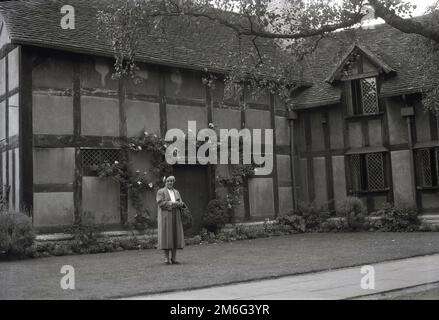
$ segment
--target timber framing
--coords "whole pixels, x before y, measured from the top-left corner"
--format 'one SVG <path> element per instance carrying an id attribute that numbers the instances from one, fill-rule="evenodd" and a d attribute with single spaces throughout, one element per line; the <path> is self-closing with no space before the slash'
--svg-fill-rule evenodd
<path id="1" fill-rule="evenodd" d="M 9 98 L 5 100 L 5 141 L 7 146 L 11 145 L 10 144 L 9 129 Z M 5 180 L 4 182 L 6 186 L 10 187 L 10 163 L 9 154 L 10 150 L 5 153 Z M 6 94 L 8 92 L 9 88 L 9 56 L 8 54 L 4 56 L 5 62 L 5 90 Z M 9 210 L 10 203 L 9 199 L 8 200 L 7 207 Z M 5 95 L 8 96 L 7 94 Z"/>
<path id="2" fill-rule="evenodd" d="M 164 68 L 158 68 L 160 76 L 159 77 L 159 95 L 160 125 L 160 131 L 161 137 L 165 137 L 165 136 L 167 129 L 167 105 L 166 92 L 166 88 L 165 81 L 166 81 L 164 73 L 166 69 Z"/>
<path id="3" fill-rule="evenodd" d="M 23 208 L 32 211 L 34 193 L 51 193 L 72 192 L 74 200 L 74 223 L 80 223 L 83 209 L 82 192 L 83 185 L 82 150 L 89 148 L 119 149 L 127 139 L 128 124 L 126 106 L 128 101 L 144 101 L 159 105 L 160 132 L 163 137 L 168 129 L 167 105 L 186 106 L 205 109 L 207 118 L 206 128 L 213 121 L 214 108 L 223 109 L 223 105 L 214 101 L 212 88 L 203 85 L 203 99 L 168 96 L 167 91 L 167 83 L 170 69 L 162 66 L 153 67 L 159 76 L 157 94 L 144 94 L 128 92 L 124 80 L 119 80 L 117 90 L 111 90 L 81 87 L 84 70 L 80 70 L 85 56 L 70 56 L 73 65 L 72 84 L 71 88 L 56 89 L 34 85 L 32 73 L 32 54 L 29 48 L 22 48 L 20 55 L 20 87 L 5 92 L 1 97 L 6 105 L 5 113 L 9 113 L 9 98 L 19 93 L 20 129 L 18 136 L 9 137 L 9 127 L 6 128 L 6 139 L 0 142 L 0 151 L 8 153 L 1 159 L 8 171 L 2 178 L 4 184 L 16 184 L 15 168 L 19 166 L 20 178 L 20 194 L 11 193 L 11 202 L 21 198 Z M 269 118 L 270 128 L 274 131 L 273 170 L 271 174 L 263 176 L 256 176 L 250 179 L 270 178 L 272 182 L 274 216 L 281 215 L 279 188 L 292 188 L 293 204 L 297 203 L 296 188 L 299 183 L 293 175 L 293 169 L 300 173 L 300 165 L 306 166 L 305 194 L 311 203 L 318 197 L 323 200 L 322 195 L 317 193 L 326 190 L 324 195 L 330 212 L 335 212 L 334 160 L 334 156 L 343 156 L 346 182 L 346 193 L 350 194 L 352 187 L 350 172 L 350 166 L 347 155 L 354 150 L 350 145 L 350 123 L 358 123 L 361 133 L 361 144 L 363 149 L 376 147 L 371 131 L 371 121 L 380 122 L 384 159 L 385 178 L 388 188 L 379 191 L 363 192 L 357 194 L 365 199 L 369 210 L 374 210 L 378 199 L 386 196 L 387 201 L 394 201 L 391 152 L 416 149 L 416 121 L 410 121 L 413 144 L 407 143 L 390 144 L 389 131 L 388 98 L 379 96 L 380 113 L 370 115 L 352 115 L 349 105 L 350 92 L 343 92 L 341 103 L 320 106 L 307 109 L 298 109 L 299 119 L 293 120 L 297 124 L 289 126 L 298 133 L 302 119 L 304 127 L 304 151 L 293 142 L 294 135 L 289 135 L 290 145 L 277 145 L 277 117 L 286 117 L 289 113 L 285 110 L 276 108 L 275 96 L 271 95 L 268 103 L 245 102 L 245 92 L 243 92 L 238 103 L 227 103 L 226 107 L 240 111 L 240 129 L 247 128 L 246 109 L 265 111 Z M 62 96 L 73 97 L 73 134 L 33 134 L 32 128 L 33 118 L 32 94 L 44 94 L 50 96 Z M 74 181 L 70 183 L 33 183 L 33 154 L 34 148 L 75 148 L 75 162 Z M 83 135 L 82 130 L 81 98 L 90 96 L 117 99 L 118 103 L 119 136 L 105 136 Z M 332 143 L 334 129 L 329 114 L 333 108 L 340 108 L 343 145 Z M 249 179 L 244 182 L 243 196 L 244 208 L 244 221 L 260 218 L 251 206 Z M 129 196 L 127 187 L 120 185 L 119 205 L 121 225 L 125 225 L 128 221 Z M 278 176 L 278 158 L 282 155 L 291 157 L 291 178 Z M 216 186 L 216 173 L 215 166 L 206 166 L 209 199 L 215 198 Z M 428 118 L 431 139 L 430 144 L 439 141 L 437 119 L 430 114 Z M 422 195 L 433 193 L 429 188 L 416 188 L 416 202 L 422 206 Z M 314 170 L 324 166 L 325 178 L 320 181 Z M 350 90 L 349 80 L 340 85 Z M 322 135 L 315 145 L 315 132 Z M 321 118 L 321 122 L 316 124 L 314 114 Z M 8 67 L 8 56 L 5 54 L 5 62 Z M 20 148 L 20 158 L 16 152 L 16 148 Z M 319 184 L 324 184 L 326 188 L 320 188 Z M 420 141 L 419 149 L 425 141 Z M 6 73 L 6 86 L 9 80 Z M 314 131 L 316 125 L 321 126 Z"/>
<path id="4" fill-rule="evenodd" d="M 248 178 L 245 178 L 244 181 L 243 191 L 244 207 L 244 220 L 247 221 L 251 220 L 250 204 L 249 197 L 249 182 Z M 246 127 L 246 113 L 244 109 L 241 109 L 241 119 L 240 117 L 241 129 L 242 129 Z M 244 106 L 245 100 L 245 85 L 243 91 L 241 94 L 239 98 L 239 103 Z"/>
<path id="5" fill-rule="evenodd" d="M 272 172 L 273 188 L 274 206 L 275 216 L 279 216 L 279 184 L 277 164 L 277 159 L 278 161 L 277 155 L 276 148 L 274 148 L 273 159 L 273 170 Z M 271 128 L 273 131 L 273 146 L 277 146 L 276 132 L 275 109 L 275 102 L 274 95 L 270 93 L 270 116 Z"/>
<path id="6" fill-rule="evenodd" d="M 118 83 L 118 91 L 119 113 L 119 130 L 121 140 L 126 140 L 127 136 L 127 120 L 125 100 L 126 98 L 126 79 L 122 77 Z M 119 193 L 120 215 L 121 223 L 124 227 L 128 222 L 128 199 L 129 193 L 128 186 L 122 182 L 119 187 Z M 128 151 L 122 151 L 121 157 L 123 162 L 127 161 L 128 157 Z"/>
<path id="7" fill-rule="evenodd" d="M 19 98 L 20 102 L 19 114 L 20 130 L 19 136 L 20 138 L 20 150 L 21 154 L 19 167 L 20 177 L 21 193 L 20 197 L 22 200 L 21 209 L 30 213 L 31 215 L 33 212 L 33 138 L 33 120 L 32 77 L 32 65 L 31 54 L 28 48 L 22 47 L 20 51 L 20 94 Z"/>
<path id="8" fill-rule="evenodd" d="M 82 156 L 79 143 L 81 136 L 81 58 L 73 59 L 73 126 L 73 136 L 70 136 L 70 141 L 73 142 L 75 150 L 75 159 L 74 182 L 73 187 L 74 209 L 74 224 L 80 224 L 82 219 L 82 180 L 83 176 L 82 167 Z M 39 144 L 38 135 L 34 135 L 34 147 L 43 147 Z M 55 147 L 56 145 L 53 140 L 44 146 L 46 147 Z"/>
<path id="9" fill-rule="evenodd" d="M 211 164 L 209 164 L 207 168 L 207 172 L 208 188 L 209 200 L 215 198 L 216 196 L 216 166 Z M 204 84 L 205 96 L 205 106 L 207 110 L 207 120 L 209 124 L 214 122 L 213 121 L 213 102 L 211 88 L 206 84 L 205 86 Z"/>

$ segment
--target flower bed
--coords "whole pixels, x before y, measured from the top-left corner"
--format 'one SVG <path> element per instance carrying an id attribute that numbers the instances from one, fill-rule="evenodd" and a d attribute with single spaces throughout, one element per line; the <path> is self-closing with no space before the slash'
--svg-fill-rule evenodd
<path id="1" fill-rule="evenodd" d="M 274 220 L 267 220 L 263 222 L 239 223 L 226 225 L 213 232 L 203 229 L 199 235 L 185 239 L 186 245 L 199 245 L 209 243 L 217 243 L 251 239 L 272 237 L 300 233 L 349 232 L 357 231 L 386 232 L 439 231 L 439 226 L 431 225 L 419 219 L 416 210 L 386 205 L 377 212 L 366 215 L 365 210 L 357 199 L 349 198 L 340 212 L 342 216 L 330 217 L 327 212 L 316 209 L 309 205 L 296 214 L 283 215 Z M 71 234 L 61 234 L 57 236 L 52 235 L 44 237 L 39 236 L 34 244 L 26 249 L 25 256 L 30 257 L 39 257 L 111 252 L 127 250 L 155 249 L 157 244 L 157 234 L 155 229 L 149 229 L 145 232 L 133 231 L 107 232 L 97 232 L 95 227 L 91 225 L 77 229 Z"/>

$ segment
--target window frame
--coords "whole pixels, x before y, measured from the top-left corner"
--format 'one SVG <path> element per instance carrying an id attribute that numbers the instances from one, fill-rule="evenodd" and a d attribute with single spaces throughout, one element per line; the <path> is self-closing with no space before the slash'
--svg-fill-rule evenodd
<path id="1" fill-rule="evenodd" d="M 382 113 L 379 100 L 379 84 L 377 76 L 369 76 L 348 80 L 349 85 L 345 89 L 350 91 L 347 93 L 348 115 L 356 117 L 361 116 L 371 116 L 378 115 Z M 375 86 L 376 112 L 369 112 L 365 113 L 364 106 L 364 96 L 362 82 L 370 79 L 374 79 Z"/>
<path id="2" fill-rule="evenodd" d="M 94 148 L 81 148 L 81 162 L 82 176 L 87 177 L 97 177 L 98 173 L 94 170 L 92 169 L 92 165 L 86 165 L 84 162 L 84 157 L 86 153 L 87 152 L 94 151 L 98 151 L 101 153 L 107 151 L 111 151 L 117 153 L 117 161 L 121 162 L 122 158 L 122 150 L 119 148 L 98 148 L 92 147 Z M 102 164 L 105 163 L 105 160 L 100 163 Z M 112 162 L 108 161 L 106 162 L 110 163 Z"/>
<path id="3" fill-rule="evenodd" d="M 347 158 L 349 169 L 350 187 L 349 194 L 360 194 L 369 193 L 386 192 L 390 190 L 389 186 L 388 167 L 389 169 L 388 162 L 387 152 L 371 152 L 367 153 L 360 153 L 348 155 Z M 382 173 L 382 187 L 378 188 L 372 188 L 370 184 L 372 179 L 371 178 L 373 174 L 370 162 L 369 156 L 381 154 L 381 159 L 382 167 L 380 170 Z M 358 177 L 354 170 L 353 161 L 354 157 L 358 157 Z"/>
<path id="4" fill-rule="evenodd" d="M 439 147 L 430 147 L 428 148 L 422 148 L 416 149 L 416 154 L 415 158 L 417 163 L 417 168 L 416 172 L 417 176 L 417 188 L 426 189 L 439 189 Z M 421 153 L 428 151 L 429 154 L 427 158 L 429 162 L 428 167 L 427 167 L 421 158 Z M 425 170 L 430 170 L 431 179 L 431 183 L 427 184 L 425 182 L 426 179 L 425 174 Z"/>

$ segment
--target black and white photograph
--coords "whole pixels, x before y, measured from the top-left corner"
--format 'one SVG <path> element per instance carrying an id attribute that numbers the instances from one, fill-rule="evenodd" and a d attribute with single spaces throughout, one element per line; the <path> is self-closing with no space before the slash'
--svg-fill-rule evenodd
<path id="1" fill-rule="evenodd" d="M 171 319 L 244 317 L 249 318 L 270 318 L 293 300 L 439 300 L 439 0 L 10 0 L 0 2 L 0 300 L 140 300 Z"/>

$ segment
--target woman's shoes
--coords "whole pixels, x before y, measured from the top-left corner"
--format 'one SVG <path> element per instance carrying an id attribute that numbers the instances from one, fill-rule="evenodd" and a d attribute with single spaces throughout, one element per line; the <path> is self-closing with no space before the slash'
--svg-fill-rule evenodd
<path id="1" fill-rule="evenodd" d="M 171 260 L 172 264 L 179 264 L 181 263 L 175 260 Z"/>

